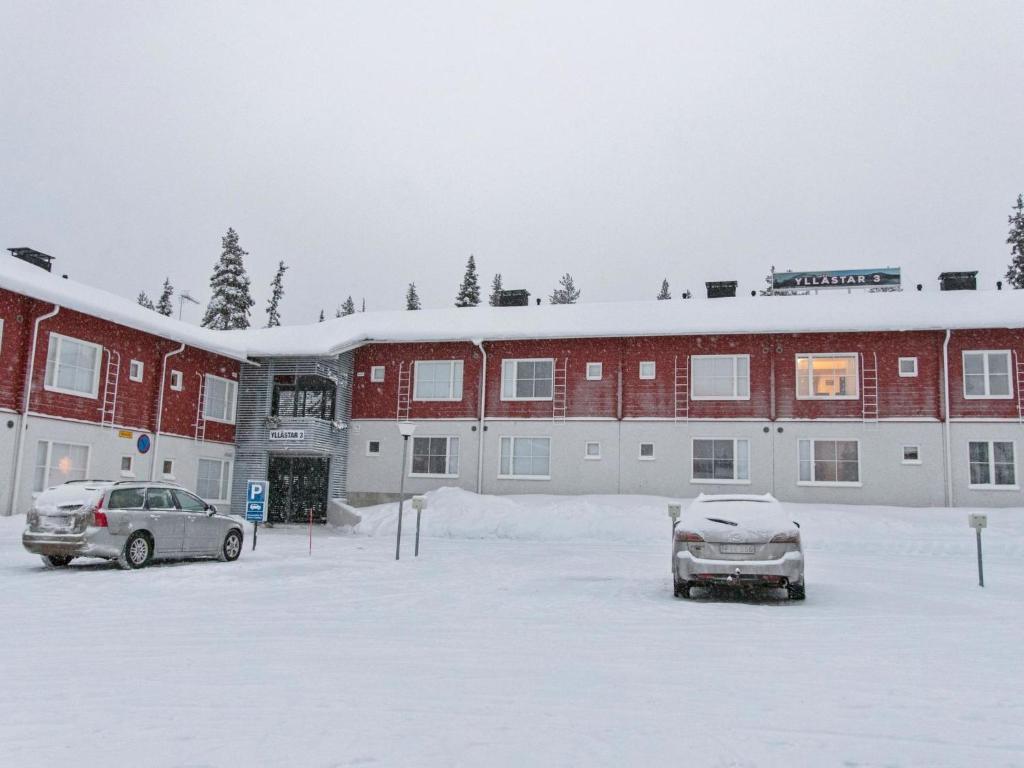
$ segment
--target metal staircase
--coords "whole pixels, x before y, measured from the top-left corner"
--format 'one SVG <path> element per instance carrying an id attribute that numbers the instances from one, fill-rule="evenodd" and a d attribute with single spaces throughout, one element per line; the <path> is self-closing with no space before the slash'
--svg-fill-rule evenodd
<path id="1" fill-rule="evenodd" d="M 677 355 L 674 362 L 674 420 L 679 421 L 687 421 L 689 414 L 689 357 L 687 355 L 681 366 Z"/>
<path id="2" fill-rule="evenodd" d="M 121 356 L 119 352 L 112 350 L 107 350 L 107 365 L 105 373 L 105 380 L 103 398 L 101 409 L 101 426 L 107 426 L 114 427 L 116 420 L 116 412 L 119 382 Z"/>
<path id="3" fill-rule="evenodd" d="M 205 400 L 206 378 L 202 373 L 197 373 L 200 380 L 196 411 L 195 432 L 195 441 L 205 441 L 206 420 L 205 413 Z"/>
<path id="4" fill-rule="evenodd" d="M 878 424 L 879 418 L 878 359 L 876 351 L 868 354 L 860 353 L 862 376 L 861 396 L 862 402 L 862 416 L 864 424 Z"/>
<path id="5" fill-rule="evenodd" d="M 1018 419 L 1020 423 L 1024 424 L 1024 364 L 1016 351 L 1013 352 L 1016 374 L 1016 395 L 1018 415 Z"/>
<path id="6" fill-rule="evenodd" d="M 556 422 L 564 422 L 567 415 L 567 358 L 554 360 L 554 366 L 552 388 L 552 420 Z"/>
<path id="7" fill-rule="evenodd" d="M 396 418 L 397 421 L 409 421 L 411 410 L 412 366 L 406 366 L 403 361 L 399 367 Z"/>

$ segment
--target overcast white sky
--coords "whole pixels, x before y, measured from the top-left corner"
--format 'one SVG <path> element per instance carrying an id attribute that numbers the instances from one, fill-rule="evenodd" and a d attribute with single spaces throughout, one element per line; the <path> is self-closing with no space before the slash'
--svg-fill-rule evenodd
<path id="1" fill-rule="evenodd" d="M 562 272 L 573 272 L 586 301 L 653 298 L 664 275 L 678 291 L 702 292 L 704 280 L 739 279 L 741 292 L 757 288 L 770 265 L 800 269 L 901 266 L 905 283 L 934 287 L 940 269 L 977 269 L 988 287 L 1005 272 L 1007 215 L 1024 182 L 1024 2 L 899 3 L 465 2 L 143 3 L 0 0 L 0 246 L 31 246 L 58 257 L 56 270 L 134 298 L 140 288 L 156 294 L 164 276 L 203 299 L 226 227 L 239 231 L 257 301 L 253 324 L 263 324 L 269 282 L 278 259 L 288 262 L 284 323 L 305 322 L 352 294 L 373 309 L 401 308 L 407 282 L 415 279 L 426 307 L 451 305 L 469 253 L 476 255 L 485 288 L 496 270 L 505 274 L 505 286 L 547 296 Z"/>

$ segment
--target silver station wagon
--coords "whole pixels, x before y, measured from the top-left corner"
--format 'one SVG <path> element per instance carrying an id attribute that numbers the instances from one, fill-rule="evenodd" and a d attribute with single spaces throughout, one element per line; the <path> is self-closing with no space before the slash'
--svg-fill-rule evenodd
<path id="1" fill-rule="evenodd" d="M 92 557 L 116 560 L 122 568 L 143 568 L 155 559 L 175 559 L 217 557 L 227 562 L 239 558 L 243 543 L 243 525 L 240 519 L 218 513 L 216 508 L 184 489 L 169 483 L 146 482 L 73 481 L 46 490 L 37 497 L 27 517 L 27 525 L 22 538 L 24 549 L 41 556 L 49 567 L 64 567 L 77 557 Z"/>

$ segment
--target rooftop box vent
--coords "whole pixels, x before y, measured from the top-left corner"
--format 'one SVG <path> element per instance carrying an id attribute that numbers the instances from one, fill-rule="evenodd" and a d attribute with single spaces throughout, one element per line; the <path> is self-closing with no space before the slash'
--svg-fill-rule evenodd
<path id="1" fill-rule="evenodd" d="M 711 299 L 725 297 L 735 297 L 737 288 L 737 281 L 720 281 L 716 282 L 706 282 L 707 298 Z"/>
<path id="2" fill-rule="evenodd" d="M 940 286 L 940 290 L 945 291 L 968 290 L 976 290 L 976 282 L 977 271 L 971 271 L 967 272 L 944 272 L 939 275 Z"/>
<path id="3" fill-rule="evenodd" d="M 9 252 L 16 258 L 41 268 L 47 271 L 51 271 L 51 263 L 54 257 L 27 247 L 20 247 L 16 248 L 8 248 Z"/>
<path id="4" fill-rule="evenodd" d="M 513 290 L 503 290 L 498 293 L 498 306 L 504 307 L 519 306 L 529 306 L 530 292 L 520 289 Z"/>

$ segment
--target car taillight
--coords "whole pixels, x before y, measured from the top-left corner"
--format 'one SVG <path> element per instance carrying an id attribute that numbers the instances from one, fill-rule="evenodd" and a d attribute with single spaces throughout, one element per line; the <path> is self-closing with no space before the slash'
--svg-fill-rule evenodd
<path id="1" fill-rule="evenodd" d="M 106 513 L 102 511 L 103 500 L 103 496 L 101 496 L 92 511 L 89 524 L 94 527 L 108 527 L 108 521 Z"/>
<path id="2" fill-rule="evenodd" d="M 704 539 L 698 534 L 694 532 L 682 530 L 678 530 L 675 534 L 675 541 L 680 542 L 704 542 Z"/>
<path id="3" fill-rule="evenodd" d="M 800 537 L 799 532 L 788 532 L 786 533 L 781 533 L 774 536 L 770 541 L 770 543 L 781 543 L 800 544 Z"/>

